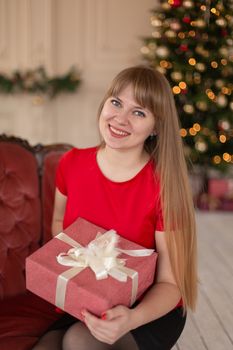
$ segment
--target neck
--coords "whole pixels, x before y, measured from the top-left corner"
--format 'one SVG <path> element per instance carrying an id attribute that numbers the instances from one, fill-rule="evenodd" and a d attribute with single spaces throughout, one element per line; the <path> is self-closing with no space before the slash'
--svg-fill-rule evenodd
<path id="1" fill-rule="evenodd" d="M 105 160 L 106 161 L 113 166 L 119 167 L 120 166 L 126 168 L 131 168 L 135 166 L 137 166 L 148 161 L 149 160 L 149 156 L 145 151 L 144 149 L 136 149 L 138 150 L 132 149 L 115 149 L 111 148 L 106 145 L 104 145 L 104 146 L 101 150 L 102 156 Z"/>

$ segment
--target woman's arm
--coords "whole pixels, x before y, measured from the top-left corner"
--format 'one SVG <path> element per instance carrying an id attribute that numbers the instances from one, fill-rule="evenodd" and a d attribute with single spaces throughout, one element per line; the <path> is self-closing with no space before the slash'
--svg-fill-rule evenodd
<path id="1" fill-rule="evenodd" d="M 85 310 L 82 313 L 87 326 L 93 335 L 99 340 L 108 344 L 112 344 L 129 331 L 158 318 L 164 315 L 173 309 L 178 303 L 181 297 L 180 291 L 177 286 L 173 275 L 167 248 L 165 232 L 156 232 L 156 245 L 158 253 L 157 277 L 155 284 L 151 287 L 142 300 L 135 308 L 131 309 L 121 305 L 115 307 L 105 312 L 104 317 L 100 319 Z"/>
<path id="2" fill-rule="evenodd" d="M 180 292 L 176 284 L 175 279 L 173 275 L 168 252 L 166 240 L 166 233 L 157 231 L 155 235 L 156 241 L 156 246 L 158 254 L 157 269 L 156 282 L 149 290 L 146 294 L 143 299 L 136 308 L 132 309 L 133 313 L 133 317 L 134 323 L 133 328 L 136 328 L 141 325 L 147 323 L 164 315 L 173 309 L 177 305 L 180 300 L 181 296 Z"/>
<path id="3" fill-rule="evenodd" d="M 54 236 L 63 230 L 63 220 L 66 206 L 67 196 L 63 195 L 56 187 L 55 195 L 55 199 L 53 215 L 52 224 L 52 235 Z"/>

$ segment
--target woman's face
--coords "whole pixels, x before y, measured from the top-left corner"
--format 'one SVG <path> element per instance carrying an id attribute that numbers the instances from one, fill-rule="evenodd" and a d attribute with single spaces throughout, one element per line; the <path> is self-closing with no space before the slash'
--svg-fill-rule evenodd
<path id="1" fill-rule="evenodd" d="M 155 131 L 155 119 L 153 114 L 147 109 L 139 105 L 135 100 L 132 86 L 129 85 L 121 91 L 118 96 L 112 96 L 107 99 L 103 107 L 99 120 L 99 126 L 100 132 L 107 146 L 117 149 L 132 149 L 143 150 L 145 140 Z"/>

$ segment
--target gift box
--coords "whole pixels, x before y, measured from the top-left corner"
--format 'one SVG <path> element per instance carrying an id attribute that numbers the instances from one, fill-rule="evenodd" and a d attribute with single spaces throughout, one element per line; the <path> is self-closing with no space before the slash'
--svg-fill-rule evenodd
<path id="1" fill-rule="evenodd" d="M 107 310 L 117 305 L 131 306 L 148 288 L 153 283 L 157 256 L 158 253 L 118 236 L 113 230 L 107 231 L 79 217 L 74 223 L 61 233 L 56 236 L 26 259 L 26 281 L 27 289 L 72 315 L 82 320 L 81 310 L 86 309 L 98 316 Z"/>
<path id="2" fill-rule="evenodd" d="M 208 191 L 211 196 L 218 198 L 223 198 L 232 199 L 233 201 L 233 179 L 228 178 L 224 179 L 216 179 L 212 178 L 214 179 L 209 179 L 208 184 Z"/>

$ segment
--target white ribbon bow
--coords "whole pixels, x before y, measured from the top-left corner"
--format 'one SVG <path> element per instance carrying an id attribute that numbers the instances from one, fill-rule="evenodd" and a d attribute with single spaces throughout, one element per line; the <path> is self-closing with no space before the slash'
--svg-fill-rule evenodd
<path id="1" fill-rule="evenodd" d="M 152 254 L 154 250 L 152 249 L 128 250 L 123 250 L 116 247 L 119 239 L 119 237 L 113 229 L 102 234 L 98 233 L 95 239 L 88 244 L 87 247 L 77 246 L 73 247 L 66 253 L 60 253 L 57 257 L 57 261 L 61 264 L 66 266 L 77 267 L 83 268 L 90 267 L 95 274 L 97 280 L 105 279 L 109 275 L 121 282 L 126 282 L 128 274 L 125 271 L 124 264 L 125 266 L 125 259 L 121 259 L 117 258 L 119 254 L 124 253 L 131 256 L 147 256 Z"/>

